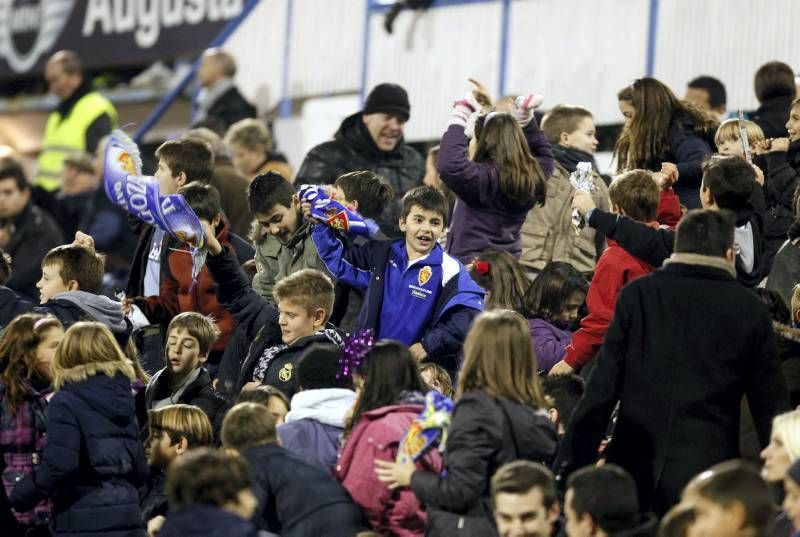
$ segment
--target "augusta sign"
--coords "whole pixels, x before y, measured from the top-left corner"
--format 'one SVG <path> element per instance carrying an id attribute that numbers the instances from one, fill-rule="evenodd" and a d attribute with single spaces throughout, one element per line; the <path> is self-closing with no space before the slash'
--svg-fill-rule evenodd
<path id="1" fill-rule="evenodd" d="M 49 55 L 58 50 L 67 49 L 76 50 L 87 67 L 98 67 L 142 63 L 161 58 L 169 58 L 201 51 L 226 22 L 241 12 L 244 0 L 0 0 L 0 80 L 28 76 L 40 72 Z"/>

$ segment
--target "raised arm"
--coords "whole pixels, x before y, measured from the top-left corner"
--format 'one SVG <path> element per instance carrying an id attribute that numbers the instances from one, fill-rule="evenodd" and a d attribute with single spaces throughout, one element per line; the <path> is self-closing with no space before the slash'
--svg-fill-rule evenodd
<path id="1" fill-rule="evenodd" d="M 342 241 L 331 228 L 323 224 L 316 224 L 312 231 L 312 239 L 322 262 L 335 279 L 362 291 L 366 289 L 372 276 L 371 252 L 373 248 L 373 241 L 369 241 L 363 245 L 350 245 L 346 250 Z"/>
<path id="2" fill-rule="evenodd" d="M 604 234 L 607 238 L 615 241 L 624 249 L 632 255 L 654 267 L 660 267 L 663 263 L 672 253 L 674 246 L 674 232 L 659 228 L 652 228 L 643 223 L 618 215 L 597 209 L 592 209 L 588 221 L 589 225 Z"/>

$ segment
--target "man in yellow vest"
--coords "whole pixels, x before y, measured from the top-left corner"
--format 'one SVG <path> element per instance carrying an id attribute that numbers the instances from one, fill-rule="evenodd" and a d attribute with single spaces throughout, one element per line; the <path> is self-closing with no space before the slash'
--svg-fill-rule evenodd
<path id="1" fill-rule="evenodd" d="M 101 139 L 110 133 L 117 123 L 117 113 L 112 103 L 100 94 L 91 90 L 90 83 L 83 76 L 80 59 L 74 51 L 62 50 L 50 57 L 45 68 L 45 76 L 51 93 L 59 98 L 59 105 L 49 116 L 46 125 L 42 151 L 39 156 L 34 184 L 50 191 L 58 189 L 61 184 L 61 176 L 64 158 L 68 155 L 80 151 L 93 153 Z"/>

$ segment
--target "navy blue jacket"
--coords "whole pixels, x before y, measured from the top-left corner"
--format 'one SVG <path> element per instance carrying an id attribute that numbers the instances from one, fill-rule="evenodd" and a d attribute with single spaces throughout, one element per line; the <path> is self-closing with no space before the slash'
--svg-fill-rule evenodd
<path id="1" fill-rule="evenodd" d="M 169 514 L 157 536 L 162 537 L 258 537 L 259 533 L 255 526 L 250 522 L 234 514 L 215 506 L 202 504 L 188 506 Z"/>
<path id="2" fill-rule="evenodd" d="M 283 537 L 322 535 L 329 537 L 351 537 L 364 528 L 362 511 L 353 501 L 342 485 L 331 475 L 324 470 L 303 460 L 277 444 L 264 444 L 245 451 L 243 455 L 250 465 L 254 485 L 253 490 L 259 501 L 260 511 L 254 518 L 254 522 L 262 529 L 279 534 Z"/>
<path id="3" fill-rule="evenodd" d="M 473 319 L 483 310 L 484 291 L 475 283 L 461 264 L 454 258 L 443 252 L 441 247 L 437 244 L 424 264 L 441 273 L 441 287 L 435 291 L 435 303 L 430 323 L 423 332 L 421 342 L 428 355 L 428 359 L 450 370 L 458 369 L 456 360 Z M 366 281 L 366 289 L 362 309 L 356 326 L 361 329 L 371 328 L 380 334 L 380 320 L 384 307 L 396 307 L 407 295 L 405 288 L 384 301 L 384 279 L 395 247 L 404 241 L 369 241 L 362 245 L 353 245 L 345 251 L 342 243 L 327 226 L 317 225 L 311 235 L 322 259 L 328 269 L 338 279 L 362 289 Z M 430 272 L 427 279 L 439 278 Z M 420 268 L 420 282 L 424 284 Z"/>
<path id="4" fill-rule="evenodd" d="M 703 161 L 713 153 L 713 131 L 708 139 L 695 133 L 693 123 L 686 118 L 677 117 L 673 121 L 667 134 L 669 149 L 669 154 L 649 168 L 655 171 L 660 171 L 662 162 L 673 162 L 678 167 L 679 179 L 674 188 L 682 204 L 689 208 L 700 208 L 699 191 L 703 176 L 702 165 Z"/>
<path id="5" fill-rule="evenodd" d="M 145 535 L 136 487 L 144 482 L 148 474 L 144 451 L 140 441 L 130 380 L 123 372 L 122 366 L 113 378 L 93 369 L 93 363 L 69 369 L 65 374 L 66 382 L 54 396 L 49 405 L 47 432 L 48 440 L 42 463 L 14 488 L 10 498 L 11 505 L 20 512 L 30 509 L 41 499 L 49 496 L 53 502 L 52 530 L 55 535 L 96 535 L 104 537 L 139 537 Z"/>

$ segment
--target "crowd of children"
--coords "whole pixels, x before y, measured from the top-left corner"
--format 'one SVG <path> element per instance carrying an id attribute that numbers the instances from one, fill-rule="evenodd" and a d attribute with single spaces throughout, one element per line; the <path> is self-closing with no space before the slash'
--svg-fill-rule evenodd
<path id="1" fill-rule="evenodd" d="M 624 126 L 616 144 L 614 173 L 602 174 L 593 158 L 598 146 L 593 114 L 583 107 L 560 103 L 539 117 L 540 95 L 520 95 L 494 103 L 481 83 L 454 103 L 441 144 L 430 149 L 424 182 L 398 193 L 374 170 L 350 170 L 319 185 L 294 184 L 290 167 L 275 150 L 268 130 L 255 119 L 234 123 L 223 141 L 198 130 L 159 146 L 153 182 L 161 195 L 181 195 L 203 228 L 202 254 L 168 229 L 131 218 L 131 239 L 138 236 L 125 295 L 104 295 L 104 256 L 91 236 L 78 229 L 72 243 L 54 247 L 39 260 L 38 305 L 12 286 L 9 258 L 0 256 L 0 535 L 196 536 L 595 536 L 790 537 L 800 531 L 800 411 L 788 411 L 800 398 L 800 97 L 785 112 L 785 135 L 766 137 L 757 113 L 751 120 L 721 118 L 710 108 L 681 99 L 655 78 L 639 78 L 617 93 Z M 226 214 L 229 192 L 214 174 L 214 160 L 227 148 L 244 181 L 248 218 Z M 248 238 L 232 232 L 233 217 L 240 225 L 253 222 Z M 699 78 L 686 97 L 715 89 Z M 0 180 L 7 177 L 19 167 L 0 161 Z M 397 214 L 396 229 L 387 229 L 386 213 Z"/>

